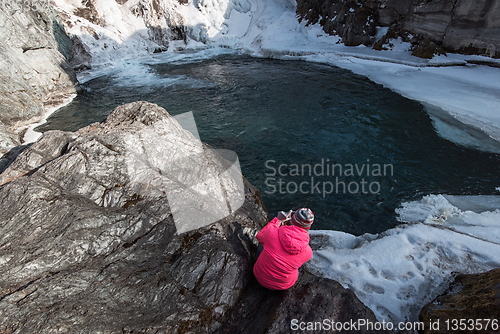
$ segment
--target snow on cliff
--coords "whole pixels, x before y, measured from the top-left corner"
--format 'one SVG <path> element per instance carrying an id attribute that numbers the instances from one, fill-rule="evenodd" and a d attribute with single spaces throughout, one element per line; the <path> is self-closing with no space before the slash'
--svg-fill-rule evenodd
<path id="1" fill-rule="evenodd" d="M 159 0 L 133 0 L 123 1 L 101 0 L 90 0 L 83 3 L 78 0 L 54 0 L 55 5 L 64 21 L 67 33 L 73 37 L 77 37 L 82 42 L 84 52 L 92 57 L 92 64 L 103 64 L 118 59 L 131 58 L 159 51 L 174 50 L 178 48 L 185 48 L 187 44 L 192 47 L 199 47 L 224 38 L 239 38 L 245 33 L 250 21 L 250 10 L 252 6 L 248 0 L 201 0 L 195 1 Z"/>

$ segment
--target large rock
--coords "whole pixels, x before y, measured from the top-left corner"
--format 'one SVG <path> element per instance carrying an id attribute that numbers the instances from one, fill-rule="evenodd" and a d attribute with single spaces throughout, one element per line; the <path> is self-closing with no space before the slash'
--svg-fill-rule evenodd
<path id="1" fill-rule="evenodd" d="M 44 1 L 27 1 L 17 2 L 1 1 L 0 14 L 0 74 L 0 155 L 4 154 L 11 148 L 20 144 L 20 131 L 28 124 L 40 120 L 44 113 L 46 107 L 59 103 L 70 95 L 77 92 L 78 86 L 75 74 L 67 62 L 71 47 L 71 41 L 65 33 L 57 14 L 50 4 Z"/>
<path id="2" fill-rule="evenodd" d="M 157 330 L 172 332 L 191 329 L 207 330 L 213 327 L 235 303 L 252 276 L 252 251 L 254 246 L 248 235 L 265 223 L 267 217 L 258 192 L 245 179 L 244 204 L 228 217 L 212 224 L 181 233 L 169 203 L 171 192 L 188 191 L 197 196 L 197 190 L 211 192 L 208 197 L 217 197 L 221 188 L 230 196 L 237 185 L 226 174 L 227 162 L 181 127 L 163 108 L 144 102 L 137 102 L 117 108 L 104 123 L 91 125 L 76 133 L 48 132 L 36 143 L 25 149 L 0 175 L 3 185 L 0 189 L 0 311 L 2 319 L 0 330 L 18 332 L 89 332 L 106 331 L 111 332 Z M 181 157 L 188 157 L 191 163 L 185 164 Z M 208 215 L 213 208 L 204 208 Z"/>
<path id="3" fill-rule="evenodd" d="M 446 292 L 424 307 L 420 314 L 420 321 L 424 322 L 426 327 L 423 333 L 448 333 L 456 331 L 460 331 L 460 333 L 499 333 L 500 323 L 500 269 L 496 269 L 485 273 L 470 275 L 460 275 L 456 277 L 455 281 Z M 431 322 L 435 324 L 440 323 L 436 327 L 431 329 L 429 325 Z M 461 323 L 459 319 L 464 319 L 465 323 Z M 459 328 L 464 325 L 465 327 Z"/>
<path id="4" fill-rule="evenodd" d="M 372 0 L 350 1 L 328 0 L 315 1 L 309 0 L 297 0 L 297 13 L 300 20 L 305 20 L 312 25 L 319 22 L 327 33 L 341 36 L 345 45 L 371 44 L 375 42 L 376 26 L 390 27 L 388 38 L 402 37 L 405 41 L 411 41 L 416 50 L 421 43 L 428 44 L 430 40 L 438 45 L 434 49 L 439 52 L 441 46 L 445 51 L 485 55 L 491 57 L 500 57 L 500 6 L 498 1 L 482 0 L 438 0 L 434 1 L 408 0 L 399 1 L 393 0 Z M 428 57 L 426 53 L 418 51 L 414 55 L 424 54 Z M 380 49 L 380 45 L 374 44 Z"/>
<path id="5" fill-rule="evenodd" d="M 491 57 L 500 57 L 500 2 L 496 1 L 476 1 L 458 0 L 455 4 L 452 20 L 445 33 L 442 41 L 444 47 L 452 50 L 456 50 L 467 53 L 479 53 Z"/>
<path id="6" fill-rule="evenodd" d="M 95 332 L 118 333 L 232 333 L 240 331 L 251 333 L 281 333 L 290 331 L 293 319 L 305 323 L 327 319 L 333 321 L 375 320 L 373 313 L 357 299 L 353 292 L 342 288 L 339 283 L 303 272 L 298 283 L 289 291 L 271 291 L 259 286 L 252 274 L 256 248 L 254 234 L 269 220 L 258 191 L 239 174 L 229 172 L 234 165 L 181 127 L 164 109 L 146 102 L 136 102 L 116 108 L 103 123 L 96 123 L 75 132 L 47 131 L 35 144 L 21 147 L 0 162 L 0 249 L 0 331 L 12 333 Z M 229 212 L 227 217 L 211 221 L 205 217 L 214 217 L 214 211 Z M 235 201 L 241 189 L 244 201 Z M 352 333 L 364 333 L 370 331 L 357 330 Z M 184 225 L 186 216 L 192 220 Z"/>
<path id="7" fill-rule="evenodd" d="M 254 277 L 249 284 L 245 293 L 229 315 L 228 319 L 217 332 L 222 334 L 243 333 L 253 334 L 258 333 L 317 333 L 336 332 L 359 333 L 393 333 L 388 330 L 372 330 L 377 322 L 373 312 L 362 303 L 355 295 L 352 290 L 344 289 L 338 282 L 325 278 L 316 277 L 304 270 L 296 284 L 288 290 L 282 291 L 270 291 L 260 286 Z M 341 324 L 346 327 L 336 327 Z"/>

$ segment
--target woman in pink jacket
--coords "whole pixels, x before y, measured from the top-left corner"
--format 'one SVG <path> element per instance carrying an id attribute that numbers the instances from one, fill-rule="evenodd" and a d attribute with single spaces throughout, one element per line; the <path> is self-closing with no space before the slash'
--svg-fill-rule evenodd
<path id="1" fill-rule="evenodd" d="M 309 236 L 308 232 L 314 220 L 314 216 L 311 210 L 306 208 L 302 208 L 293 213 L 291 211 L 287 214 L 280 212 L 277 217 L 268 223 L 256 236 L 259 242 L 259 248 L 257 252 L 257 260 L 253 269 L 254 274 L 260 284 L 264 287 L 273 290 L 284 290 L 289 288 L 294 285 L 298 278 L 299 274 L 299 268 L 312 257 L 312 250 L 309 244 Z"/>

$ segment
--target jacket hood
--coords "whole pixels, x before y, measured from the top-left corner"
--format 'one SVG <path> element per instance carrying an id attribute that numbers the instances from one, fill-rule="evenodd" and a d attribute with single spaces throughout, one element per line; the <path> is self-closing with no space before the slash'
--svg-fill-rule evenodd
<path id="1" fill-rule="evenodd" d="M 281 226 L 278 231 L 278 235 L 281 245 L 285 251 L 293 255 L 297 254 L 309 244 L 309 233 L 305 230 L 299 227 L 295 226 Z"/>

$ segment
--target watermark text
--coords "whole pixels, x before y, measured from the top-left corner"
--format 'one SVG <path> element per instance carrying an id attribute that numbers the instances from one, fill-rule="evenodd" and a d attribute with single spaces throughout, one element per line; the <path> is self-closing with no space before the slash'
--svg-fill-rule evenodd
<path id="1" fill-rule="evenodd" d="M 324 159 L 315 164 L 306 163 L 300 164 L 293 163 L 289 164 L 282 163 L 278 164 L 276 160 L 269 160 L 265 162 L 266 171 L 265 176 L 266 194 L 294 194 L 298 193 L 303 194 L 319 194 L 324 198 L 330 194 L 378 194 L 381 190 L 380 180 L 384 177 L 392 177 L 394 173 L 394 166 L 391 164 L 386 164 L 370 163 L 369 158 L 364 164 L 343 164 L 332 162 L 328 159 Z"/>

